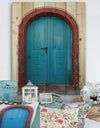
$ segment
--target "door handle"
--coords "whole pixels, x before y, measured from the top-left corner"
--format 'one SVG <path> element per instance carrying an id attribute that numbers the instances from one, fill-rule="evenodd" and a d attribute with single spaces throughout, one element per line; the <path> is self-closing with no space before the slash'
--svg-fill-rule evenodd
<path id="1" fill-rule="evenodd" d="M 41 48 L 41 49 L 46 50 L 45 52 L 47 53 L 47 49 L 48 49 L 46 46 L 45 48 Z"/>
<path id="2" fill-rule="evenodd" d="M 40 48 L 46 50 L 49 48 L 46 47 L 44 48 Z"/>

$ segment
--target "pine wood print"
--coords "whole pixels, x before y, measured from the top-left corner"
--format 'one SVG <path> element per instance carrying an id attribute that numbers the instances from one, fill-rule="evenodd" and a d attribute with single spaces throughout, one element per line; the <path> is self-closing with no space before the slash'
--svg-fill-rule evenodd
<path id="1" fill-rule="evenodd" d="M 76 2 L 72 2 L 64 3 L 66 2 L 57 3 L 59 2 L 47 3 L 39 3 L 41 2 L 33 3 L 21 3 L 15 2 L 17 3 L 12 3 L 12 79 L 15 80 L 17 79 L 19 82 L 18 65 L 19 65 L 18 61 L 19 57 L 18 57 L 20 53 L 19 52 L 19 27 L 23 19 L 24 18 L 29 14 L 32 12 L 37 10 L 38 9 L 45 8 L 49 8 L 58 9 L 66 12 L 73 17 L 78 26 L 79 36 L 79 77 L 78 87 L 81 88 L 85 85 L 85 3 Z M 23 86 L 22 84 L 20 87 Z"/>

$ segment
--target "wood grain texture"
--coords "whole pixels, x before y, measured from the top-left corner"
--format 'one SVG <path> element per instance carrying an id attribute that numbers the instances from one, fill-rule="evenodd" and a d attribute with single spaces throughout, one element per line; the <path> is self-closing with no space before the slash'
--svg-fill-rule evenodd
<path id="1" fill-rule="evenodd" d="M 50 7 L 55 8 L 55 2 L 45 2 L 44 5 L 45 8 L 49 7 L 50 9 Z"/>
<path id="2" fill-rule="evenodd" d="M 86 22 L 85 24 L 86 20 L 85 15 L 86 14 L 85 7 L 85 3 L 81 2 L 76 2 L 78 3 L 74 2 L 68 2 L 66 7 L 66 11 L 72 16 L 77 23 L 78 24 L 79 34 L 79 76 L 80 76 L 79 80 L 80 82 L 79 87 L 82 88 L 85 84 L 86 79 L 85 76 L 86 78 L 85 64 L 86 54 L 85 56 L 86 50 L 85 42 L 86 36 L 86 31 L 85 33 L 86 29 L 85 31 L 86 27 Z"/>
<path id="3" fill-rule="evenodd" d="M 49 84 L 70 84 L 71 86 L 72 80 L 72 55 L 71 57 L 72 49 L 72 34 L 70 26 L 67 23 L 60 19 L 56 17 L 50 16 L 52 17 L 46 16 L 48 17 L 41 17 L 33 22 L 28 26 L 27 33 L 27 40 L 26 45 L 27 43 L 26 50 L 26 56 L 27 60 L 26 65 L 27 68 L 26 73 L 26 79 L 27 81 L 30 80 L 34 83 Z M 67 41 L 66 39 L 67 36 Z"/>
<path id="4" fill-rule="evenodd" d="M 96 104 L 98 105 L 93 105 L 89 113 L 88 112 L 88 116 L 95 116 L 99 115 L 100 117 L 100 104 Z"/>
<path id="5" fill-rule="evenodd" d="M 22 4 L 17 2 L 18 3 L 13 3 L 12 6 L 12 80 L 18 80 L 18 42 L 19 28 L 19 24 L 21 23 L 22 19 Z"/>
<path id="6" fill-rule="evenodd" d="M 56 2 L 56 8 L 60 9 L 64 11 L 65 11 L 66 7 L 66 3 L 64 2 Z"/>
<path id="7" fill-rule="evenodd" d="M 76 10 L 77 6 L 76 8 L 76 2 L 67 2 L 66 5 L 66 9 L 67 13 L 69 13 L 74 19 L 76 22 L 77 15 Z"/>
<path id="8" fill-rule="evenodd" d="M 85 85 L 86 77 L 85 79 L 86 74 L 86 70 L 85 72 L 86 68 L 86 41 L 85 43 L 86 39 L 86 16 L 85 3 L 79 2 L 77 2 L 77 22 L 79 29 L 79 66 L 80 72 L 79 70 L 80 78 L 80 88 L 81 88 Z"/>
<path id="9" fill-rule="evenodd" d="M 86 20 L 85 15 L 85 3 L 79 2 L 78 3 L 74 2 L 66 2 L 68 3 L 62 2 L 48 2 L 50 3 L 39 2 L 31 3 L 29 2 L 25 3 L 27 2 L 22 3 L 14 2 L 12 5 L 12 78 L 13 80 L 17 80 L 18 78 L 18 37 L 19 33 L 18 29 L 20 22 L 21 24 L 22 18 L 23 17 L 24 17 L 32 11 L 39 8 L 46 8 L 50 7 L 51 8 L 57 8 L 63 10 L 67 9 L 66 10 L 66 12 L 70 14 L 74 19 L 77 22 L 79 30 L 80 42 L 79 48 L 80 54 L 79 58 L 80 72 L 80 88 L 82 88 L 85 84 L 85 58 L 86 46 L 85 42 L 86 34 L 85 29 L 86 25 L 85 20 Z"/>
<path id="10" fill-rule="evenodd" d="M 56 15 L 60 18 L 67 22 L 70 26 L 72 31 L 72 75 L 73 73 L 72 78 L 72 86 L 76 88 L 77 87 L 79 87 L 79 60 L 78 62 L 79 58 L 79 47 L 78 49 L 79 44 L 78 39 L 79 39 L 78 34 L 78 27 L 76 23 L 72 17 L 73 16 L 71 16 L 63 11 L 58 9 L 46 8 L 45 7 L 45 11 L 43 8 L 41 9 L 36 10 L 28 15 L 23 19 L 24 23 L 22 22 L 19 29 L 20 29 L 19 34 L 19 53 L 20 53 L 18 58 L 19 62 L 18 75 L 19 73 L 18 78 L 19 78 L 18 83 L 19 87 L 21 87 L 26 84 L 26 31 L 29 24 L 36 19 L 45 15 L 46 16 L 55 16 L 55 12 L 56 10 Z M 34 19 L 33 17 L 34 15 Z"/>
<path id="11" fill-rule="evenodd" d="M 33 3 L 29 2 L 25 2 L 23 3 L 22 4 L 22 10 L 23 18 L 28 14 L 33 11 L 34 7 L 34 3 L 32 2 Z"/>
<path id="12" fill-rule="evenodd" d="M 98 105 L 93 105 L 90 111 L 87 116 L 87 118 L 100 122 L 100 104 L 96 104 Z"/>
<path id="13" fill-rule="evenodd" d="M 34 2 L 34 11 L 35 9 L 44 8 L 44 2 Z"/>
<path id="14" fill-rule="evenodd" d="M 77 25 L 77 3 L 76 2 L 68 2 L 66 3 L 66 10 L 69 15 L 71 15 L 75 21 Z M 78 64 L 79 64 L 79 43 L 78 43 L 78 45 L 73 46 L 75 47 L 75 53 L 78 51 L 78 56 L 77 57 L 78 58 Z M 72 65 L 77 65 L 77 63 L 76 62 L 72 63 Z M 75 54 L 72 54 L 72 56 L 76 56 Z M 79 27 L 78 27 L 78 31 L 79 31 Z M 78 35 L 76 35 L 76 38 Z M 79 39 L 78 39 L 78 42 L 79 42 Z M 72 49 L 74 49 L 73 47 Z M 77 74 L 76 77 L 77 77 Z M 72 40 L 72 41 L 74 41 Z M 74 67 L 72 66 L 72 67 Z M 79 75 L 79 73 L 78 74 Z M 78 77 L 79 78 L 79 76 Z M 79 34 L 79 33 L 78 33 Z M 72 53 L 73 53 L 73 52 Z M 79 69 L 80 70 L 80 69 Z M 75 71 L 76 72 L 76 71 Z M 78 79 L 79 80 L 79 79 Z M 79 86 L 78 87 L 79 87 Z"/>

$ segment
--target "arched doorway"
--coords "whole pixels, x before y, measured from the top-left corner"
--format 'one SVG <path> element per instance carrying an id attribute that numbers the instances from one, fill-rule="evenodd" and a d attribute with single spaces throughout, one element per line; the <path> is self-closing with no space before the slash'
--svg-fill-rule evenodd
<path id="1" fill-rule="evenodd" d="M 44 9 L 38 9 L 33 12 L 32 12 L 24 18 L 20 26 L 19 31 L 19 56 L 18 60 L 19 59 L 18 80 L 19 88 L 25 85 L 26 81 L 27 81 L 26 78 L 26 71 L 27 73 L 26 68 L 27 63 L 26 54 L 26 43 L 27 29 L 30 24 L 37 19 L 41 17 L 47 16 L 59 18 L 59 19 L 64 20 L 64 23 L 65 21 L 67 25 L 68 24 L 71 30 L 72 36 L 72 44 L 71 48 L 72 53 L 71 60 L 71 64 L 72 74 L 71 83 L 73 86 L 74 87 L 78 87 L 79 85 L 79 42 L 78 31 L 78 27 L 74 19 L 67 13 L 61 10 L 50 8 L 44 8 L 46 9 L 42 8 Z M 68 73 L 67 70 L 66 73 Z"/>

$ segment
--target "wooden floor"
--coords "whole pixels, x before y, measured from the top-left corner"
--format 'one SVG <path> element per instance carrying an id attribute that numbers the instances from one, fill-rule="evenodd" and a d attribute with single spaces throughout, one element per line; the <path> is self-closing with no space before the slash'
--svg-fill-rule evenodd
<path id="1" fill-rule="evenodd" d="M 91 119 L 95 121 L 100 122 L 100 104 L 93 104 L 92 107 L 87 116 L 87 118 Z"/>

